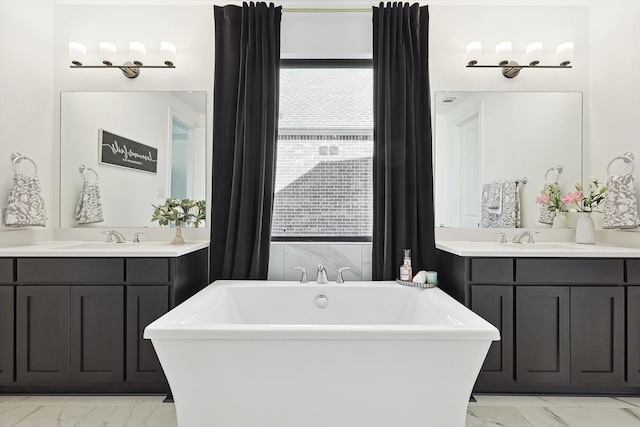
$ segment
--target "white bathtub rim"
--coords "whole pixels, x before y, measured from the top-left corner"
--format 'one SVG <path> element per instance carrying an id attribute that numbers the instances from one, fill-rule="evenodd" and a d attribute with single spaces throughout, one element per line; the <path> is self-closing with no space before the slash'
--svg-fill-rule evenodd
<path id="1" fill-rule="evenodd" d="M 460 325 L 444 324 L 411 324 L 403 323 L 383 324 L 332 323 L 322 324 L 262 323 L 258 324 L 246 323 L 230 323 L 202 324 L 184 323 L 176 319 L 182 317 L 177 313 L 188 312 L 195 306 L 202 303 L 195 297 L 205 298 L 219 287 L 232 288 L 254 287 L 269 288 L 281 288 L 296 287 L 313 290 L 348 288 L 386 288 L 403 287 L 393 282 L 349 282 L 345 284 L 301 284 L 296 282 L 246 281 L 215 281 L 194 296 L 147 326 L 144 332 L 144 339 L 169 339 L 176 340 L 199 339 L 228 339 L 233 340 L 256 339 L 270 339 L 379 340 L 438 340 L 442 341 L 461 340 L 500 340 L 500 333 L 494 326 L 472 312 L 473 322 Z M 452 298 L 439 289 L 404 288 L 404 292 L 433 293 L 435 299 Z M 453 301 L 457 309 L 468 310 L 457 302 Z"/>

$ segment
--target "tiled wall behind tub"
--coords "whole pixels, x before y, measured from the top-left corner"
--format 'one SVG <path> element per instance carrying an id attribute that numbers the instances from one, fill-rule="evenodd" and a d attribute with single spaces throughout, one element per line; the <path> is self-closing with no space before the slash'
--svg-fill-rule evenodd
<path id="1" fill-rule="evenodd" d="M 301 273 L 293 267 L 302 267 L 306 269 L 309 282 L 316 281 L 318 264 L 323 264 L 327 272 L 329 282 L 336 280 L 338 268 L 347 266 L 351 269 L 343 272 L 344 281 L 367 281 L 372 279 L 372 247 L 371 243 L 356 242 L 352 243 L 317 243 L 306 242 L 302 243 L 284 242 L 272 242 L 269 265 L 268 280 L 300 280 Z"/>

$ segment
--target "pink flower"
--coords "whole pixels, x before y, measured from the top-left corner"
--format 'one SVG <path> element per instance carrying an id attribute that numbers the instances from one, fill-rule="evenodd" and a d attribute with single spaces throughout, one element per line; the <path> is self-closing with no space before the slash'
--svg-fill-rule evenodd
<path id="1" fill-rule="evenodd" d="M 543 193 L 538 197 L 536 198 L 536 202 L 540 204 L 545 204 L 549 202 L 550 201 L 550 197 L 548 194 L 544 193 Z"/>
<path id="2" fill-rule="evenodd" d="M 578 203 L 582 200 L 583 196 L 583 192 L 581 191 L 578 191 L 574 192 L 569 192 L 566 196 L 562 198 L 562 202 L 566 204 L 567 203 Z"/>

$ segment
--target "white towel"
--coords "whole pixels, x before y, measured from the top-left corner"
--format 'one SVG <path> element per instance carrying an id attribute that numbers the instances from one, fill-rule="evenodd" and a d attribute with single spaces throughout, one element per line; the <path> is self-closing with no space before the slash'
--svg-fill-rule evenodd
<path id="1" fill-rule="evenodd" d="M 47 218 L 44 200 L 41 193 L 41 188 L 39 180 L 37 176 L 25 175 L 19 173 L 15 173 L 13 183 L 11 187 L 4 220 L 5 226 L 11 227 L 34 226 L 46 226 L 46 222 Z"/>
<path id="2" fill-rule="evenodd" d="M 627 174 L 620 176 L 609 176 L 608 181 L 608 190 L 605 197 L 603 212 L 603 228 L 607 229 L 618 228 L 634 228 L 638 227 L 639 221 L 637 194 L 633 178 L 631 174 Z"/>
<path id="3" fill-rule="evenodd" d="M 97 182 L 93 183 L 89 183 L 85 181 L 83 187 L 83 189 L 76 206 L 76 218 L 80 224 L 86 224 L 99 222 L 103 221 L 103 212 L 101 204 L 99 187 Z"/>
<path id="4" fill-rule="evenodd" d="M 483 185 L 483 189 L 489 185 L 499 185 L 501 189 L 501 203 L 499 209 L 489 208 L 484 197 L 481 202 L 481 228 L 518 228 L 520 225 L 520 198 L 518 185 L 515 180 L 499 180 Z"/>

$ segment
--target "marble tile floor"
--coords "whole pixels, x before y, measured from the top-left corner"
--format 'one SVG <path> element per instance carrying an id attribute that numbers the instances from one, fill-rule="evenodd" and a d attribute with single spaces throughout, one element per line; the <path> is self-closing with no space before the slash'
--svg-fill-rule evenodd
<path id="1" fill-rule="evenodd" d="M 0 395 L 0 427 L 176 427 L 176 418 L 174 404 L 162 403 L 164 396 L 18 396 Z M 504 427 L 640 427 L 640 397 L 592 397 L 475 395 L 476 401 L 469 404 L 466 427 Z"/>

